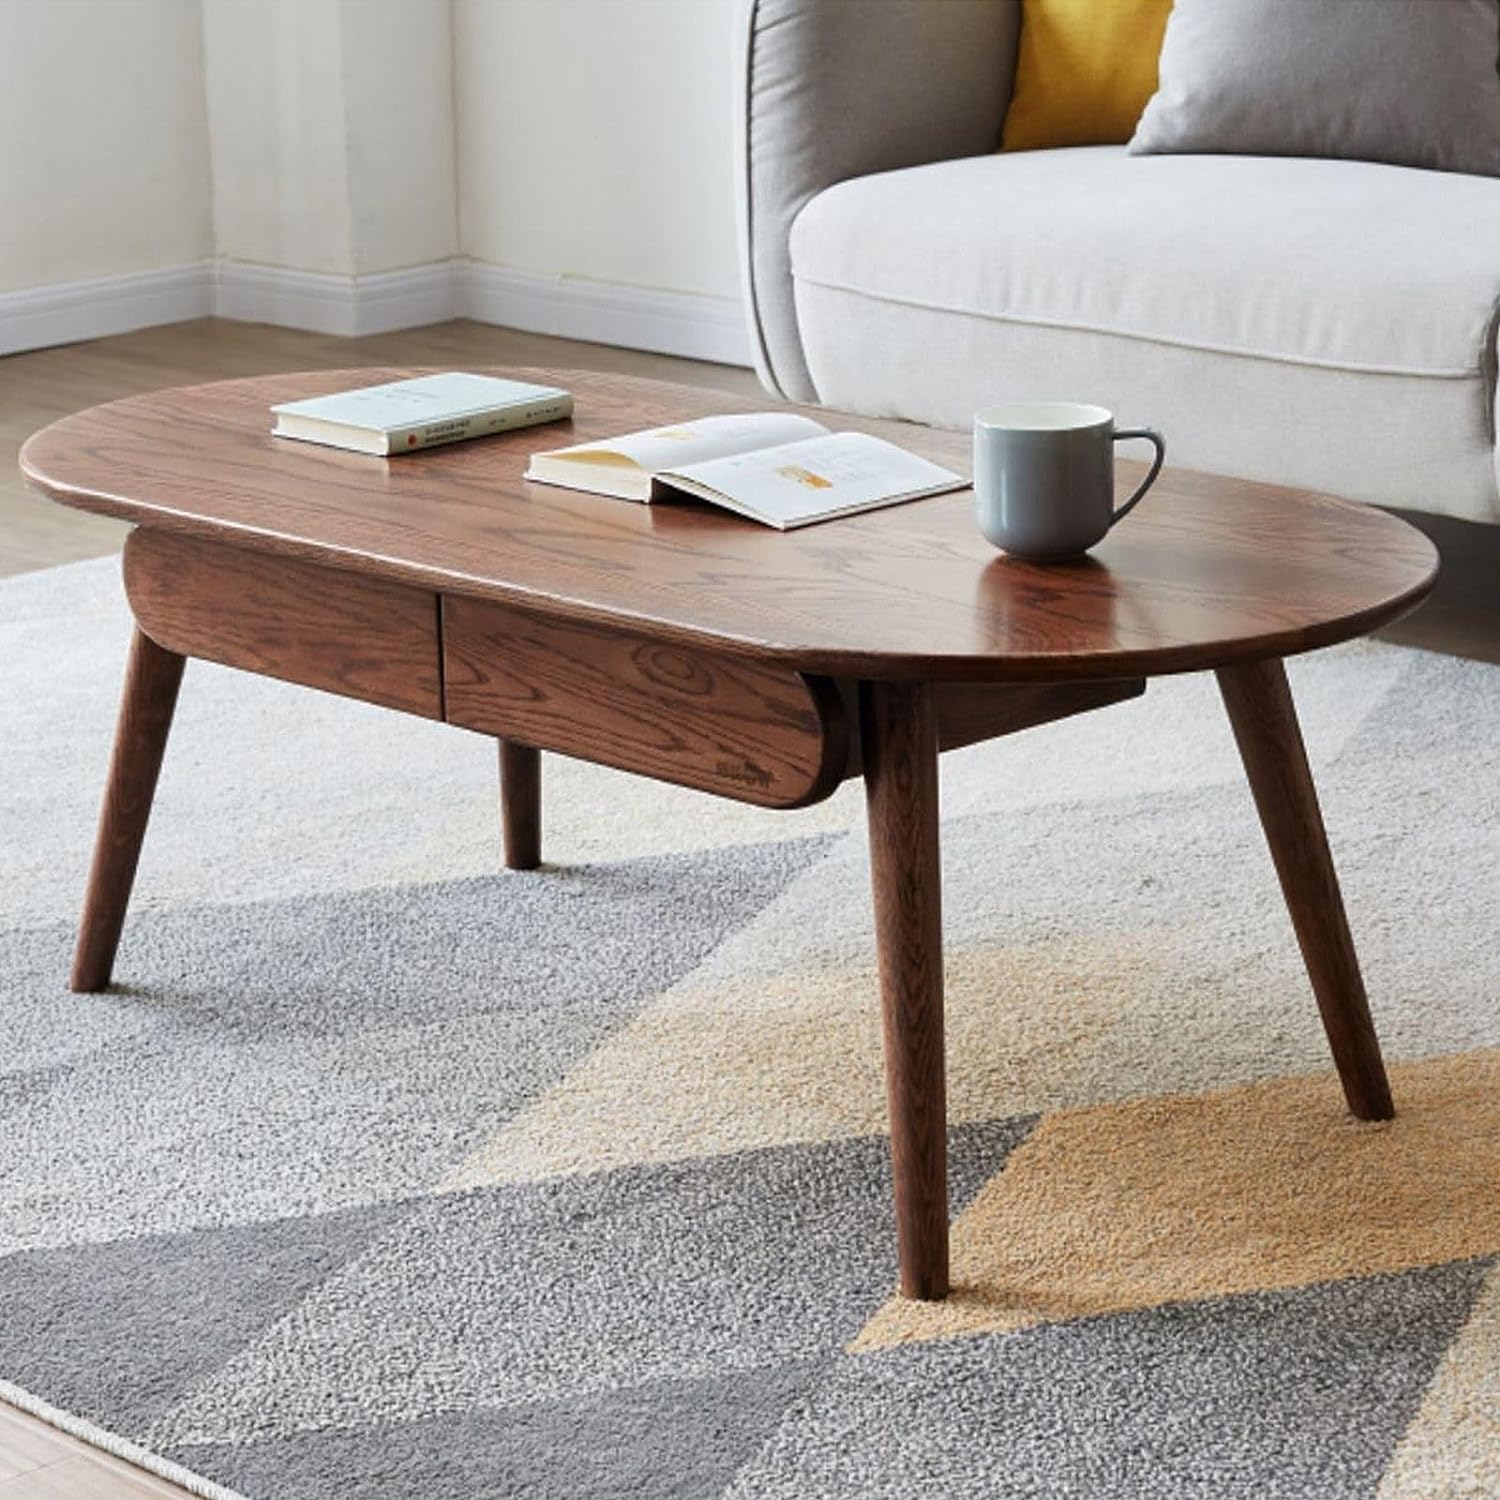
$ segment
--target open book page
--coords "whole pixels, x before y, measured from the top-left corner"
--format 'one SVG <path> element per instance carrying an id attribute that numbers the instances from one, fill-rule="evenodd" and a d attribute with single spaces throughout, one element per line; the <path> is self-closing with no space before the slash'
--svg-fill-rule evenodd
<path id="1" fill-rule="evenodd" d="M 585 443 L 535 456 L 583 462 L 625 459 L 648 474 L 754 449 L 770 447 L 826 434 L 828 430 L 812 419 L 795 414 L 772 412 L 714 416 L 629 434 L 600 443 Z"/>
<path id="2" fill-rule="evenodd" d="M 967 479 L 880 439 L 865 434 L 845 432 L 673 468 L 658 475 L 659 482 L 708 498 L 778 528 L 786 529 L 966 486 Z"/>

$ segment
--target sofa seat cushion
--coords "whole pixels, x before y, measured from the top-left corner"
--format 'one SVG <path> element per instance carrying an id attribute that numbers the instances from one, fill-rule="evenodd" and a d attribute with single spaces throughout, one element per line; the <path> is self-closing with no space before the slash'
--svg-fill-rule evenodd
<path id="1" fill-rule="evenodd" d="M 821 400 L 958 426 L 983 402 L 1044 397 L 1102 402 L 1129 420 L 1164 424 L 1173 460 L 1377 501 L 1494 519 L 1494 315 L 1500 295 L 1500 181 L 1359 162 L 1214 156 L 1134 157 L 1113 146 L 967 158 L 846 181 L 818 194 L 794 221 L 790 244 L 801 341 Z"/>
<path id="2" fill-rule="evenodd" d="M 793 225 L 791 247 L 795 279 L 991 317 L 1100 331 L 1203 349 L 1353 369 L 1451 377 L 1473 373 L 1481 359 L 1500 292 L 1500 181 L 1347 161 L 1219 156 L 1132 158 L 1120 147 L 1093 147 L 965 159 L 871 176 L 837 185 L 812 199 Z"/>

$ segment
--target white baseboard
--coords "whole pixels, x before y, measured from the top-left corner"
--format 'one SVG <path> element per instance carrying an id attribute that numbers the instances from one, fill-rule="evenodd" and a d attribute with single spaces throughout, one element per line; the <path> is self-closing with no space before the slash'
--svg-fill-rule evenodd
<path id="1" fill-rule="evenodd" d="M 377 333 L 443 321 L 459 314 L 464 282 L 462 262 L 446 261 L 395 271 L 352 277 L 227 261 L 207 262 L 0 293 L 0 355 L 121 333 L 142 327 L 215 316 L 349 336 Z"/>
<path id="2" fill-rule="evenodd" d="M 0 293 L 0 355 L 122 333 L 138 328 L 210 316 L 214 309 L 214 265 L 207 261 L 159 269 Z"/>
<path id="3" fill-rule="evenodd" d="M 520 271 L 457 258 L 402 270 L 350 277 L 223 261 L 219 268 L 217 313 L 226 318 L 271 323 L 348 336 L 419 326 L 458 316 L 525 331 L 747 366 L 753 362 L 742 310 L 736 299 L 654 290 Z"/>
<path id="4" fill-rule="evenodd" d="M 753 363 L 742 309 L 736 299 L 666 291 L 521 271 L 454 258 L 405 269 L 355 277 L 221 260 L 0 294 L 0 354 L 100 337 L 142 327 L 213 315 L 352 337 L 425 325 L 460 316 L 527 331 L 744 366 Z"/>
<path id="5" fill-rule="evenodd" d="M 753 363 L 744 313 L 738 299 L 668 291 L 515 270 L 472 261 L 467 267 L 465 308 L 469 318 L 528 331 L 743 366 Z"/>
<path id="6" fill-rule="evenodd" d="M 343 336 L 373 334 L 443 321 L 458 315 L 462 286 L 462 263 L 450 259 L 399 270 L 355 276 L 305 271 L 226 260 L 219 262 L 216 315 L 233 320 L 265 323 Z"/>

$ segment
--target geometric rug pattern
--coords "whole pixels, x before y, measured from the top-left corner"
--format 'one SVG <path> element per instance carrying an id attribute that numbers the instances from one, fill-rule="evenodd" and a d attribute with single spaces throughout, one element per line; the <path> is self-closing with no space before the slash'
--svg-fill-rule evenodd
<path id="1" fill-rule="evenodd" d="M 75 997 L 64 986 L 129 630 L 115 561 L 101 560 L 0 582 L 0 1393 L 215 1497 L 462 1497 L 1161 1497 L 1472 1500 L 1500 1492 L 1500 668 L 1361 641 L 1288 664 L 1398 1107 L 1394 1122 L 1349 1118 L 1212 679 L 1157 681 L 1140 700 L 944 758 L 942 784 L 954 1293 L 940 1306 L 898 1299 L 862 801 L 857 784 L 804 812 L 771 814 L 547 756 L 542 870 L 500 869 L 493 743 L 476 736 L 195 662 L 187 674 L 111 992 Z"/>

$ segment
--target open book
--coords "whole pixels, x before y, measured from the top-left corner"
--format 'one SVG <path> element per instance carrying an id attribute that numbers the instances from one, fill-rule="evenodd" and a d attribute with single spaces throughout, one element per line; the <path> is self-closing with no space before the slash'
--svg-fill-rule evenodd
<path id="1" fill-rule="evenodd" d="M 855 432 L 833 433 L 811 418 L 789 413 L 770 412 L 709 417 L 531 456 L 527 479 L 647 503 L 674 491 L 695 496 L 782 530 L 964 487 L 968 480 L 881 439 Z"/>

